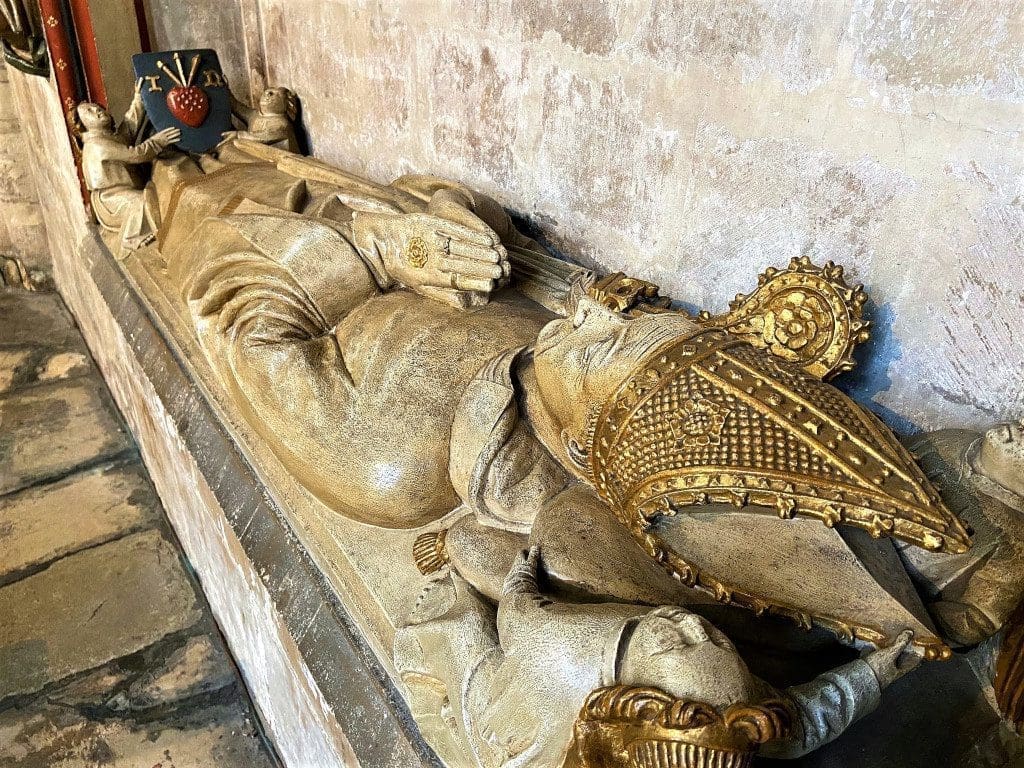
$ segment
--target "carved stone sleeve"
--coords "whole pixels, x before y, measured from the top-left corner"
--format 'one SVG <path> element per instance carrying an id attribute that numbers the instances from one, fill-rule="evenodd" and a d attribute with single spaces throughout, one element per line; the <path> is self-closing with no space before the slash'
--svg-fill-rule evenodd
<path id="1" fill-rule="evenodd" d="M 293 473 L 327 504 L 342 505 L 344 488 L 338 483 L 324 484 L 323 478 L 344 475 L 347 459 L 344 453 L 324 449 L 341 443 L 357 393 L 333 328 L 348 312 L 380 291 L 377 284 L 352 247 L 338 233 L 309 229 L 305 242 L 282 251 L 276 247 L 270 229 L 288 230 L 288 218 L 274 216 L 241 216 L 206 223 L 196 235 L 211 246 L 187 268 L 183 294 L 208 359 L 251 423 Z"/>
<path id="2" fill-rule="evenodd" d="M 798 719 L 790 739 L 771 742 L 761 749 L 766 757 L 793 759 L 806 754 L 839 737 L 850 725 L 877 708 L 881 699 L 881 689 L 872 668 L 863 660 L 857 660 L 819 676 L 806 684 L 787 689 L 781 693 L 793 706 Z"/>

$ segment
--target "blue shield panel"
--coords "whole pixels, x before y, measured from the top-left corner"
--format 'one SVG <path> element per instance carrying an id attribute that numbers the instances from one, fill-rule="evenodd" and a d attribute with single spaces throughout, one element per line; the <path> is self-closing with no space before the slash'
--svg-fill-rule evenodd
<path id="1" fill-rule="evenodd" d="M 136 78 L 142 78 L 141 94 L 147 116 L 156 130 L 174 127 L 181 130 L 181 139 L 175 146 L 181 150 L 194 153 L 208 152 L 222 140 L 221 134 L 232 129 L 230 93 L 215 51 L 210 49 L 198 49 L 136 54 L 131 58 Z"/>

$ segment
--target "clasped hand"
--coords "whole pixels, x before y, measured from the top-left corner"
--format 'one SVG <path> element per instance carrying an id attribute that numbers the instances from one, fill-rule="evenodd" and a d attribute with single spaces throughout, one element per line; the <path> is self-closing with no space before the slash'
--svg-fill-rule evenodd
<path id="1" fill-rule="evenodd" d="M 494 289 L 505 282 L 510 273 L 507 253 L 497 233 L 469 209 L 470 201 L 457 190 L 444 189 L 433 195 L 425 213 L 414 213 L 387 217 L 377 225 L 385 230 L 389 246 L 383 253 L 385 267 L 392 278 L 417 292 L 456 306 L 473 306 L 485 303 Z"/>

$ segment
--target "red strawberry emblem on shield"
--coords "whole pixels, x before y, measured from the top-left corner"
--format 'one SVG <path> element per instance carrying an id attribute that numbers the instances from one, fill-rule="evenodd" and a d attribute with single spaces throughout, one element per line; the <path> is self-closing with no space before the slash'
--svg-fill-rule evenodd
<path id="1" fill-rule="evenodd" d="M 168 109 L 177 120 L 192 128 L 198 128 L 203 124 L 210 110 L 210 104 L 209 97 L 203 89 L 195 85 L 179 85 L 170 89 L 166 98 Z"/>

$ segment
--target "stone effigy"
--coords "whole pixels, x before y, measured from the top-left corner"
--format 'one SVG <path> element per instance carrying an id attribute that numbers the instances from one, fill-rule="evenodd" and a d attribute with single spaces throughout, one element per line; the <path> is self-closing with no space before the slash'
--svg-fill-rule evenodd
<path id="1" fill-rule="evenodd" d="M 380 529 L 429 528 L 408 554 L 428 579 L 406 625 L 394 635 L 394 660 L 420 730 L 451 766 L 743 766 L 757 754 L 795 758 L 831 740 L 879 703 L 882 690 L 916 665 L 988 639 L 1007 624 L 1024 594 L 1024 440 L 1019 427 L 1001 424 L 984 435 L 940 431 L 903 445 L 878 420 L 825 381 L 853 364 L 850 352 L 865 337 L 864 292 L 845 284 L 841 268 L 794 260 L 787 269 L 766 271 L 757 290 L 719 317 L 679 313 L 649 284 L 620 275 L 599 276 L 547 256 L 492 199 L 462 185 L 428 176 L 405 176 L 385 186 L 282 149 L 295 133 L 250 125 L 247 133 L 232 133 L 213 155 L 160 159 L 148 188 L 158 212 L 160 266 L 230 402 L 301 486 L 337 514 Z M 872 650 L 799 686 L 775 686 L 751 672 L 736 645 L 706 617 L 718 603 L 750 608 L 749 624 L 771 613 L 829 629 L 845 642 Z M 1013 647 L 1005 647 L 1001 690 L 1008 705 L 1018 699 Z"/>

